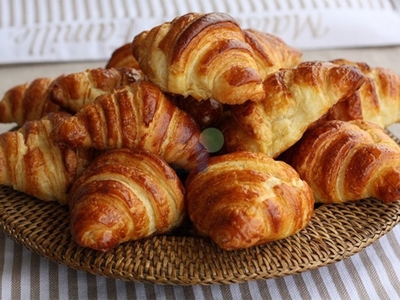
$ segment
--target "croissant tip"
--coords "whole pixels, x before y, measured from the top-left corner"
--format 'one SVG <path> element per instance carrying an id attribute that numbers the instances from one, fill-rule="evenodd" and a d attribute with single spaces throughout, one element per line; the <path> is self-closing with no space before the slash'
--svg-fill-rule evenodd
<path id="1" fill-rule="evenodd" d="M 73 232 L 73 238 L 76 243 L 81 246 L 104 252 L 106 252 L 115 247 L 118 243 L 114 236 L 114 234 L 112 230 L 106 227 L 104 228 L 99 228 L 95 230 L 79 232 Z"/>
<path id="2" fill-rule="evenodd" d="M 394 165 L 390 167 L 385 169 L 381 175 L 375 180 L 375 184 L 376 188 L 373 196 L 378 199 L 384 203 L 391 203 L 400 200 L 400 167 Z"/>

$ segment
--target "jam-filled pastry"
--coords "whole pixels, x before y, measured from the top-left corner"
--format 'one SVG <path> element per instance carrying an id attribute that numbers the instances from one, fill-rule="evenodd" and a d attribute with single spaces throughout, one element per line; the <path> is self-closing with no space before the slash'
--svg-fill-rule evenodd
<path id="1" fill-rule="evenodd" d="M 84 107 L 72 117 L 61 122 L 52 132 L 52 136 L 55 141 L 71 147 L 91 147 L 101 150 L 120 148 L 143 148 L 159 155 L 169 163 L 181 168 L 189 170 L 194 168 L 207 159 L 208 153 L 205 147 L 201 144 L 200 137 L 201 133 L 197 124 L 189 114 L 180 109 L 169 100 L 156 85 L 147 81 L 139 81 L 130 85 L 117 88 L 112 92 L 101 96 L 93 103 Z"/>
<path id="2" fill-rule="evenodd" d="M 300 179 L 296 171 L 286 163 L 275 160 L 262 153 L 248 152 L 242 151 L 212 157 L 204 169 L 191 171 L 185 183 L 187 212 L 198 234 L 209 237 L 222 249 L 231 250 L 246 248 L 285 238 L 295 234 L 307 225 L 314 211 L 314 200 L 312 192 L 307 183 Z"/>
<path id="3" fill-rule="evenodd" d="M 321 61 L 304 62 L 293 68 L 282 69 L 269 75 L 264 82 L 266 97 L 261 101 L 256 103 L 249 101 L 241 105 L 232 106 L 231 112 L 221 126 L 225 141 L 225 146 L 228 152 L 243 150 L 262 152 L 274 158 L 298 141 L 308 126 L 320 118 L 336 103 L 354 93 L 362 84 L 364 77 L 357 68 L 349 66 L 343 66 Z"/>
<path id="4" fill-rule="evenodd" d="M 198 100 L 203 100 L 212 98 L 222 103 L 235 104 L 243 103 L 248 100 L 259 101 L 264 97 L 264 92 L 258 66 L 255 60 L 252 48 L 246 41 L 244 33 L 236 20 L 224 13 L 209 13 L 205 14 L 193 13 L 188 13 L 135 36 L 132 43 L 132 52 L 146 76 L 165 92 L 187 96 L 191 96 Z"/>
<path id="5" fill-rule="evenodd" d="M 282 154 L 282 159 L 295 168 L 302 179 L 308 182 L 314 192 L 316 202 L 325 203 L 339 203 L 358 200 L 366 198 L 373 197 L 385 202 L 400 200 L 400 146 L 377 124 L 362 120 L 342 121 L 336 120 L 318 122 L 306 131 L 299 142 Z"/>
<path id="6" fill-rule="evenodd" d="M 93 161 L 76 181 L 71 189 L 69 201 L 70 218 L 70 229 L 74 241 L 81 246 L 103 251 L 107 251 L 124 242 L 140 239 L 151 235 L 165 233 L 179 226 L 185 217 L 184 198 L 184 192 L 182 184 L 174 171 L 164 160 L 148 151 L 142 150 L 115 149 L 104 152 Z"/>

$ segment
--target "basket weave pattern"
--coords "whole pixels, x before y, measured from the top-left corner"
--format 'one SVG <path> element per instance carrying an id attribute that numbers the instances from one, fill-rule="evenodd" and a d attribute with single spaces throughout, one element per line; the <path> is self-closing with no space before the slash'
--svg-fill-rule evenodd
<path id="1" fill-rule="evenodd" d="M 351 256 L 374 242 L 389 231 L 400 222 L 400 201 L 385 204 L 375 199 L 368 199 L 344 204 L 322 205 L 316 208 L 313 216 L 307 227 L 292 237 L 264 245 L 236 251 L 225 251 L 220 249 L 208 239 L 191 236 L 177 235 L 169 235 L 155 236 L 139 241 L 124 243 L 112 250 L 104 253 L 78 246 L 72 240 L 69 230 L 69 213 L 67 207 L 38 200 L 5 186 L 0 186 L 0 225 L 5 234 L 32 251 L 54 261 L 78 270 L 84 270 L 94 274 L 123 280 L 167 284 L 193 285 L 198 284 L 227 284 L 259 279 L 267 279 L 296 274 L 330 264 Z"/>

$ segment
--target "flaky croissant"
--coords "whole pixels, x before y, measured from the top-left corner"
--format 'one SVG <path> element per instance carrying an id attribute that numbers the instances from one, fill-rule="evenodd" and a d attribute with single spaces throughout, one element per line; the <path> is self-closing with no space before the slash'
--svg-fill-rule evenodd
<path id="1" fill-rule="evenodd" d="M 27 121 L 40 119 L 50 112 L 56 112 L 62 110 L 75 113 L 85 105 L 91 103 L 100 95 L 109 92 L 114 88 L 121 85 L 129 84 L 143 78 L 143 73 L 139 70 L 132 68 L 123 68 L 113 69 L 98 68 L 60 76 L 54 79 L 46 78 L 39 78 L 27 84 L 17 85 L 6 92 L 0 103 L 0 122 L 7 123 L 11 123 L 15 122 L 21 126 Z"/>
<path id="2" fill-rule="evenodd" d="M 330 110 L 328 118 L 331 119 L 348 120 L 361 119 L 375 123 L 384 128 L 395 123 L 400 121 L 400 76 L 390 69 L 377 67 L 373 68 L 366 63 L 350 61 L 345 59 L 337 59 L 332 61 L 337 64 L 349 65 L 357 67 L 365 76 L 365 81 L 359 90 Z"/>
<path id="3" fill-rule="evenodd" d="M 26 121 L 33 120 L 37 120 L 43 117 L 48 113 L 61 110 L 59 106 L 51 102 L 48 96 L 48 90 L 53 80 L 52 78 L 38 78 L 29 83 L 14 86 L 6 92 L 0 102 L 0 123 L 17 123 L 17 125 L 22 126 Z"/>
<path id="4" fill-rule="evenodd" d="M 382 128 L 373 123 L 362 120 L 344 121 L 333 120 L 317 122 L 305 132 L 301 140 L 283 154 L 281 158 L 295 168 L 300 175 L 313 189 L 316 202 L 325 203 L 339 203 L 374 197 L 384 202 L 390 202 L 400 199 L 400 148 L 394 140 L 390 138 Z"/>
<path id="5" fill-rule="evenodd" d="M 140 239 L 155 234 L 165 233 L 180 225 L 185 214 L 183 187 L 174 170 L 164 161 L 156 155 L 144 150 L 113 149 L 105 152 L 94 160 L 74 184 L 70 192 L 69 205 L 71 219 L 70 228 L 73 239 L 79 245 L 102 251 L 110 250 L 118 244 L 123 242 Z"/>
<path id="6" fill-rule="evenodd" d="M 235 104 L 242 103 L 249 99 L 256 101 L 262 100 L 264 94 L 262 81 L 252 49 L 246 42 L 244 34 L 238 23 L 229 15 L 221 13 L 210 13 L 206 14 L 188 13 L 137 35 L 132 41 L 132 52 L 146 76 L 164 91 L 185 96 L 191 96 L 198 100 L 203 100 L 212 98 L 222 103 Z"/>
<path id="7" fill-rule="evenodd" d="M 244 150 L 264 153 L 272 157 L 276 157 L 285 150 L 298 141 L 308 126 L 321 117 L 336 103 L 354 93 L 362 84 L 364 77 L 358 69 L 348 66 L 342 66 L 326 62 L 304 62 L 293 68 L 282 69 L 269 75 L 264 82 L 264 86 L 267 93 L 265 98 L 259 102 L 248 101 L 241 105 L 232 106 L 231 112 L 221 126 L 225 139 L 225 146 L 228 152 Z"/>
<path id="8" fill-rule="evenodd" d="M 112 92 L 101 96 L 93 103 L 84 107 L 74 116 L 61 122 L 51 133 L 54 140 L 72 147 L 92 147 L 98 149 L 128 148 L 132 149 L 137 147 L 146 149 L 161 156 L 167 162 L 188 170 L 194 168 L 208 157 L 208 153 L 200 141 L 200 129 L 194 120 L 185 112 L 177 107 L 170 101 L 166 97 L 156 85 L 146 81 L 139 81 L 130 85 L 117 88 Z"/>
<path id="9" fill-rule="evenodd" d="M 282 68 L 292 68 L 299 64 L 302 60 L 302 52 L 286 44 L 283 40 L 276 36 L 265 32 L 262 32 L 256 29 L 245 29 L 244 32 L 246 41 L 253 49 L 255 59 L 259 67 L 260 74 L 263 80 L 270 74 L 277 71 Z"/>
<path id="10" fill-rule="evenodd" d="M 51 131 L 56 123 L 65 118 L 70 116 L 65 113 L 60 112 L 56 113 L 51 113 L 42 119 L 33 121 L 28 121 L 17 131 L 4 132 L 0 136 L 0 184 L 11 186 L 16 190 L 26 193 L 44 201 L 57 201 L 62 204 L 66 204 L 67 194 L 69 189 L 76 178 L 84 169 L 93 157 L 93 153 L 85 149 L 74 150 L 65 146 L 55 145 L 49 137 Z"/>
<path id="11" fill-rule="evenodd" d="M 140 68 L 139 64 L 135 58 L 133 56 L 132 51 L 132 47 L 131 43 L 127 43 L 114 50 L 114 51 L 111 56 L 107 62 L 105 67 L 108 68 L 119 68 L 123 67 L 128 68 L 133 68 L 139 70 Z"/>
<path id="12" fill-rule="evenodd" d="M 49 92 L 49 96 L 52 102 L 57 104 L 66 109 L 74 113 L 78 111 L 84 106 L 93 102 L 98 96 L 110 92 L 116 87 L 129 84 L 137 81 L 143 79 L 143 74 L 140 70 L 133 68 L 110 68 L 109 69 L 103 68 L 89 69 L 83 72 L 73 73 L 66 75 L 62 75 L 55 79 Z"/>
<path id="13" fill-rule="evenodd" d="M 228 250 L 245 248 L 288 237 L 296 233 L 306 226 L 314 211 L 314 201 L 312 192 L 307 183 L 300 179 L 295 170 L 284 162 L 276 161 L 264 154 L 252 152 L 236 152 L 210 158 L 205 169 L 192 171 L 186 181 L 186 205 L 188 214 L 199 234 L 210 237 L 219 247 Z"/>

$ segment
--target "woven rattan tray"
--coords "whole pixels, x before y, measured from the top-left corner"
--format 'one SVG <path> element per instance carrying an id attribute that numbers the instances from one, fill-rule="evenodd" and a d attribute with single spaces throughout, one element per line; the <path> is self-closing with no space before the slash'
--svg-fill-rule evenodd
<path id="1" fill-rule="evenodd" d="M 311 221 L 306 228 L 294 236 L 262 246 L 253 247 L 245 250 L 229 252 L 221 250 L 207 240 L 188 236 L 157 236 L 141 241 L 122 244 L 113 250 L 105 253 L 87 249 L 78 246 L 72 242 L 69 231 L 69 214 L 67 208 L 56 204 L 43 202 L 0 185 L 0 197 L 1 227 L 8 236 L 34 252 L 75 269 L 88 271 L 94 274 L 127 280 L 168 284 L 181 284 L 185 285 L 240 282 L 257 279 L 266 279 L 299 273 L 338 261 L 358 252 L 375 241 L 395 226 L 400 220 L 400 201 L 386 205 L 372 198 L 343 205 L 327 205 L 317 208 Z"/>
<path id="2" fill-rule="evenodd" d="M 224 284 L 242 282 L 251 280 L 275 278 L 298 273 L 330 264 L 351 256 L 374 242 L 389 231 L 400 222 L 400 200 L 386 205 L 375 199 L 365 199 L 361 201 L 337 205 L 323 205 L 317 208 L 309 224 L 297 234 L 286 239 L 239 251 L 223 251 L 208 240 L 192 236 L 176 235 L 157 236 L 139 241 L 122 244 L 111 251 L 104 253 L 80 247 L 73 243 L 69 230 L 69 213 L 67 207 L 41 201 L 5 186 L 0 186 L 0 224 L 3 231 L 14 240 L 34 252 L 54 261 L 78 270 L 85 270 L 93 274 L 126 280 L 166 284 L 192 285 L 197 284 Z"/>

